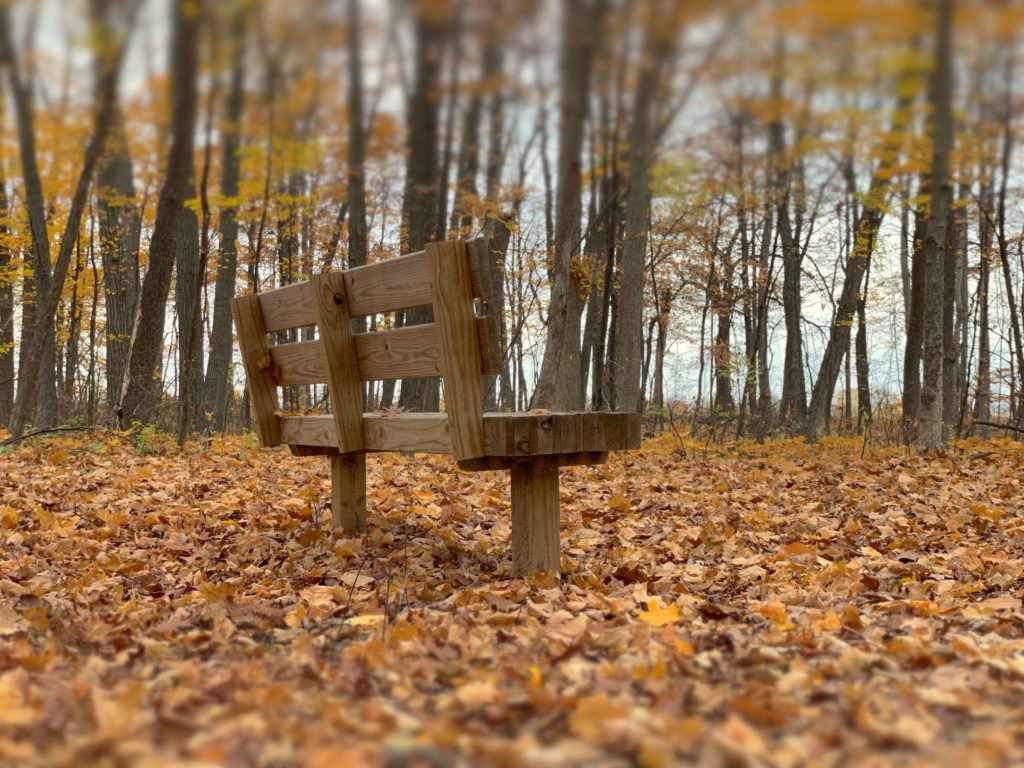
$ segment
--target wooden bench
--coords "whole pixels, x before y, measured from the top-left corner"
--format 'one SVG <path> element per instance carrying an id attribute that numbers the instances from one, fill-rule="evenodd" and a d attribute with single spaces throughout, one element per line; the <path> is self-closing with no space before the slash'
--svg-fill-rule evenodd
<path id="1" fill-rule="evenodd" d="M 372 451 L 402 451 L 452 454 L 464 471 L 510 470 L 513 571 L 518 575 L 559 570 L 559 466 L 604 463 L 609 451 L 640 447 L 640 414 L 597 412 L 571 413 L 484 413 L 481 376 L 498 371 L 497 330 L 492 318 L 476 316 L 473 299 L 487 296 L 486 240 L 433 242 L 422 251 L 361 267 L 318 274 L 308 281 L 232 300 L 232 310 L 247 376 L 256 429 L 263 447 L 287 444 L 295 455 L 329 454 L 332 468 L 332 513 L 334 525 L 352 533 L 366 529 L 365 454 Z M 364 414 L 362 381 L 421 378 L 442 376 L 445 413 Z M 278 406 L 278 386 L 327 383 L 331 415 L 281 415 Z M 353 333 L 352 318 L 413 308 L 432 305 L 435 322 L 368 333 Z M 268 334 L 311 326 L 318 328 L 317 340 L 271 345 Z"/>

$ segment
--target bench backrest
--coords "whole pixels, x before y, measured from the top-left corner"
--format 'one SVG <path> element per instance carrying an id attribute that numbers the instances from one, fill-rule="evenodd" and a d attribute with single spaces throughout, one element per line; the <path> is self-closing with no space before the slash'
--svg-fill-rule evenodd
<path id="1" fill-rule="evenodd" d="M 250 390 L 250 400 L 261 445 L 270 446 L 281 444 L 277 386 L 327 383 L 341 452 L 364 451 L 362 381 L 442 377 L 453 452 L 458 460 L 484 456 L 482 374 L 496 372 L 496 335 L 490 318 L 475 316 L 473 298 L 489 296 L 486 239 L 429 243 L 426 250 L 348 270 L 322 273 L 305 282 L 232 300 L 232 309 Z M 433 306 L 434 323 L 357 334 L 352 331 L 351 318 L 421 307 Z M 271 345 L 267 334 L 316 325 L 319 339 L 312 341 Z"/>

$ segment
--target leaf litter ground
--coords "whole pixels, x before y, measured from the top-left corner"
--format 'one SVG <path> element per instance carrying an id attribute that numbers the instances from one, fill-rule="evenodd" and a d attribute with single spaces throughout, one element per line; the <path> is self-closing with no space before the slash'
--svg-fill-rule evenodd
<path id="1" fill-rule="evenodd" d="M 5 765 L 200 766 L 595 766 L 1004 765 L 1024 760 L 1024 446 L 1006 441 L 968 444 L 962 454 L 927 459 L 872 446 L 863 460 L 852 442 L 744 444 L 719 454 L 657 442 L 601 467 L 562 470 L 562 577 L 511 578 L 507 474 L 460 474 L 446 457 L 377 455 L 369 458 L 369 533 L 360 539 L 329 530 L 327 461 L 255 449 L 240 439 L 216 441 L 206 451 L 145 455 L 91 438 L 41 440 L 0 456 L 0 763 Z"/>

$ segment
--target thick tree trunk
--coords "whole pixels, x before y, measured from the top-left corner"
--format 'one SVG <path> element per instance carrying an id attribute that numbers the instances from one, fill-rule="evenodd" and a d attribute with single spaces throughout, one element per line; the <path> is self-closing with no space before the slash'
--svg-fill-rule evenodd
<path id="1" fill-rule="evenodd" d="M 139 245 L 141 234 L 141 222 L 133 181 L 133 166 L 120 116 L 118 115 L 97 175 L 97 203 L 99 214 L 99 231 L 104 280 L 104 300 L 106 311 L 105 336 L 107 361 L 106 378 L 106 405 L 109 415 L 118 411 L 124 389 L 128 359 L 138 305 L 139 283 Z"/>
<path id="2" fill-rule="evenodd" d="M 212 426 L 219 431 L 225 430 L 231 390 L 229 373 L 232 356 L 232 326 L 230 302 L 235 293 L 238 231 L 237 208 L 229 204 L 221 207 L 219 213 L 218 257 L 209 356 L 205 381 L 203 411 L 214 414 Z M 238 195 L 241 159 L 240 152 L 240 126 L 244 101 L 246 15 L 240 2 L 232 22 L 232 53 L 231 80 L 225 107 L 225 124 L 222 129 L 221 196 L 230 202 Z"/>
<path id="3" fill-rule="evenodd" d="M 165 308 L 170 287 L 176 252 L 175 240 L 177 223 L 189 194 L 188 182 L 194 145 L 194 134 L 197 110 L 198 42 L 201 13 L 196 8 L 196 3 L 177 0 L 172 7 L 173 22 L 171 63 L 172 119 L 170 148 L 165 179 L 159 198 L 151 242 L 148 266 L 141 293 L 141 311 L 129 361 L 129 380 L 123 403 L 124 419 L 155 420 L 161 395 L 161 348 L 163 340 Z"/>
<path id="4" fill-rule="evenodd" d="M 604 4 L 601 0 L 566 0 L 563 12 L 563 40 L 560 64 L 560 118 L 558 153 L 557 199 L 551 287 L 546 343 L 537 386 L 532 399 L 532 406 L 563 411 L 574 411 L 582 408 L 580 388 L 582 287 L 577 265 L 581 230 L 582 147 L 587 112 L 589 87 L 593 55 L 597 45 Z"/>

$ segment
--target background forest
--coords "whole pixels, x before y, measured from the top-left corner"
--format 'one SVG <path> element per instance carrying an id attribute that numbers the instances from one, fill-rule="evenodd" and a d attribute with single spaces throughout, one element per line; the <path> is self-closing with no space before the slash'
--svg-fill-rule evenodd
<path id="1" fill-rule="evenodd" d="M 481 0 L 231 0 L 96 0 L 71 3 L 26 1 L 0 5 L 0 420 L 14 433 L 66 423 L 155 423 L 180 434 L 247 427 L 248 403 L 232 340 L 229 298 L 420 249 L 427 240 L 487 235 L 500 293 L 487 300 L 501 311 L 504 365 L 486 390 L 492 409 L 642 409 L 652 429 L 703 429 L 739 435 L 853 433 L 880 424 L 889 438 L 936 446 L 950 437 L 1024 423 L 1024 353 L 1020 304 L 1024 291 L 1024 221 L 1018 145 L 1022 113 L 1019 58 L 1024 7 L 1010 1 L 798 0 L 752 3 L 603 0 L 488 2 Z M 444 397 L 436 380 L 373 384 L 367 394 L 369 409 L 437 410 Z M 325 407 L 322 387 L 287 388 L 281 401 L 288 412 Z M 412 312 L 369 318 L 371 329 L 424 321 Z"/>

